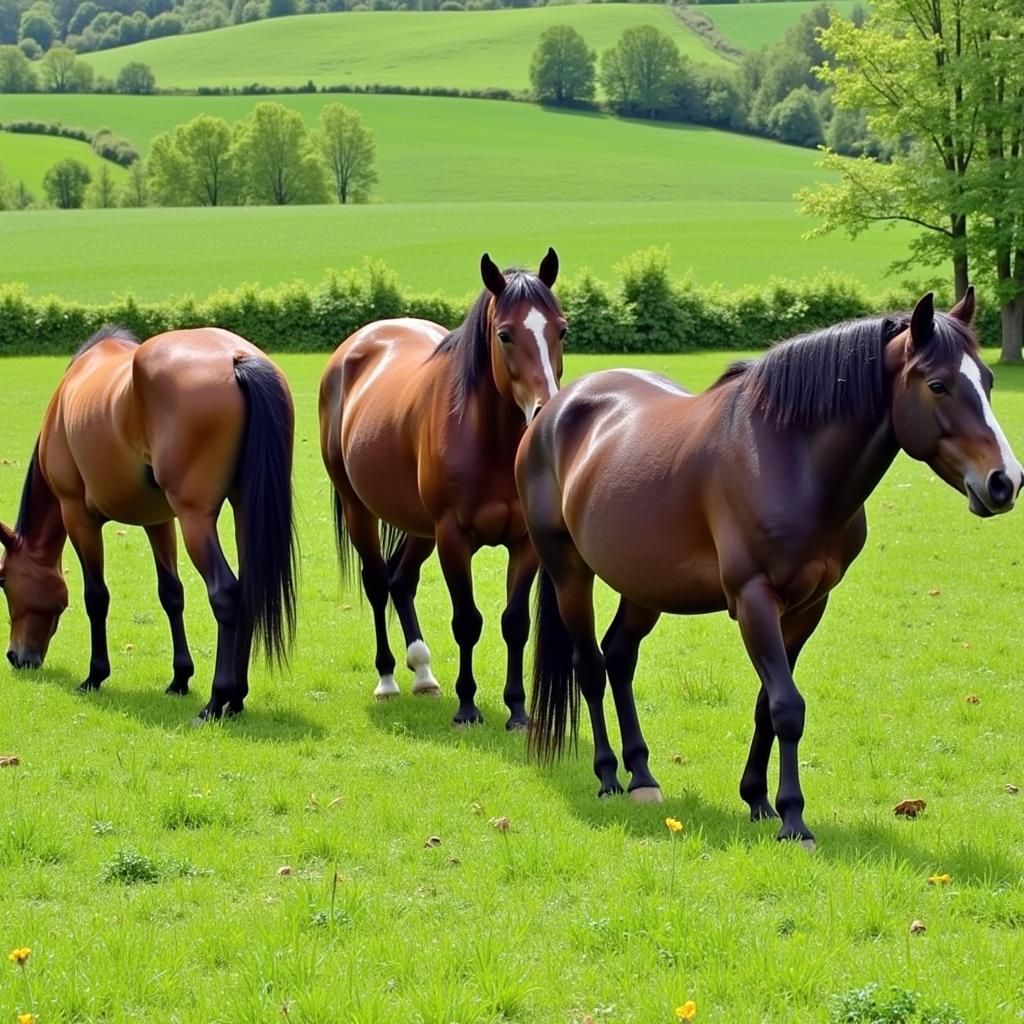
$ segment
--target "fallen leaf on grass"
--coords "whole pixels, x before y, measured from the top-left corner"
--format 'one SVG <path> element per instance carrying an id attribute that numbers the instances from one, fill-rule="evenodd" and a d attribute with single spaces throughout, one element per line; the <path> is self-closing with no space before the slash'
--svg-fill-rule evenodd
<path id="1" fill-rule="evenodd" d="M 292 873 L 292 869 L 289 865 L 285 865 L 278 868 L 276 872 L 278 876 L 287 876 Z"/>
<path id="2" fill-rule="evenodd" d="M 964 697 L 966 703 L 970 705 L 977 705 L 981 703 L 980 697 L 974 694 L 969 694 Z"/>
<path id="3" fill-rule="evenodd" d="M 20 757 L 13 755 L 9 756 L 4 756 L 0 757 L 0 767 L 12 767 L 20 764 Z"/>
<path id="4" fill-rule="evenodd" d="M 439 836 L 434 835 L 427 838 L 424 843 L 424 846 L 428 848 L 434 848 L 438 847 L 443 843 Z"/>
<path id="5" fill-rule="evenodd" d="M 894 809 L 894 814 L 898 816 L 903 816 L 909 818 L 915 818 L 926 809 L 926 801 L 918 798 L 905 800 L 898 804 Z"/>
<path id="6" fill-rule="evenodd" d="M 126 536 L 127 532 L 127 531 L 123 529 L 120 529 L 116 531 L 116 536 Z"/>
<path id="7" fill-rule="evenodd" d="M 943 874 L 930 876 L 928 879 L 929 884 L 940 886 L 948 884 L 951 880 L 951 876 L 947 873 Z"/>
<path id="8" fill-rule="evenodd" d="M 471 811 L 476 815 L 482 815 L 484 812 L 484 807 L 482 803 L 478 802 L 474 802 L 471 806 Z"/>
<path id="9" fill-rule="evenodd" d="M 490 823 L 496 830 L 502 833 L 507 833 L 510 826 L 510 818 L 503 816 L 492 819 Z"/>
<path id="10" fill-rule="evenodd" d="M 339 805 L 343 802 L 344 798 L 341 796 L 337 796 L 328 803 L 327 808 L 331 809 Z"/>
<path id="11" fill-rule="evenodd" d="M 1019 787 L 1013 784 L 1006 784 L 1005 789 L 1007 793 L 1011 795 L 1015 795 L 1019 793 Z"/>
<path id="12" fill-rule="evenodd" d="M 928 596 L 933 597 L 940 596 L 941 592 L 938 588 L 933 588 L 928 591 Z"/>
<path id="13" fill-rule="evenodd" d="M 674 764 L 680 765 L 684 763 L 684 756 L 678 753 L 673 754 L 671 759 Z"/>
<path id="14" fill-rule="evenodd" d="M 916 919 L 911 922 L 909 930 L 912 935 L 920 934 L 926 932 L 927 926 L 920 920 Z"/>

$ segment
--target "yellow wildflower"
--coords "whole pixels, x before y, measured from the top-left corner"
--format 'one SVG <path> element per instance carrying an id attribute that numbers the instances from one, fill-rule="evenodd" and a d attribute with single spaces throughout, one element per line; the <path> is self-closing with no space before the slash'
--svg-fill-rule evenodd
<path id="1" fill-rule="evenodd" d="M 929 876 L 928 882 L 933 885 L 943 885 L 948 884 L 951 880 L 951 876 L 947 873 L 945 874 Z"/>
<path id="2" fill-rule="evenodd" d="M 694 1000 L 689 1000 L 675 1009 L 675 1015 L 678 1021 L 691 1021 L 695 1019 L 697 1011 L 697 1006 Z"/>
<path id="3" fill-rule="evenodd" d="M 21 948 L 17 948 L 11 951 L 8 956 L 8 959 L 12 962 L 22 965 L 27 961 L 31 953 L 31 949 L 26 947 Z"/>
<path id="4" fill-rule="evenodd" d="M 682 822 L 676 819 L 670 817 L 665 819 L 665 824 L 671 833 L 677 833 L 683 831 L 683 826 Z M 690 1019 L 688 1018 L 679 1018 L 682 1019 Z"/>
<path id="5" fill-rule="evenodd" d="M 19 1024 L 36 1024 L 37 1018 L 33 1013 L 24 1013 L 22 1014 L 18 1014 L 17 1020 Z"/>

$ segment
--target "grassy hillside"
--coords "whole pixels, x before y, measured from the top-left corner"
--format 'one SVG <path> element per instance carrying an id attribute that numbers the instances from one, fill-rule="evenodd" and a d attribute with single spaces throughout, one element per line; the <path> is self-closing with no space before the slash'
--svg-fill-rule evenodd
<path id="1" fill-rule="evenodd" d="M 1024 999 L 1024 824 L 1020 746 L 1019 598 L 1023 511 L 983 522 L 926 468 L 901 456 L 869 504 L 870 537 L 865 551 L 838 589 L 796 672 L 809 712 L 800 769 L 817 853 L 774 842 L 775 823 L 750 824 L 736 790 L 749 740 L 757 680 L 728 616 L 664 617 L 641 650 L 635 689 L 654 771 L 665 791 L 662 807 L 595 797 L 590 726 L 583 715 L 579 756 L 547 769 L 525 761 L 522 735 L 504 732 L 504 657 L 499 622 L 504 586 L 504 553 L 485 549 L 474 562 L 476 595 L 486 623 L 475 661 L 484 726 L 452 729 L 457 651 L 436 556 L 426 564 L 417 605 L 443 694 L 437 702 L 411 699 L 405 667 L 397 672 L 405 697 L 376 706 L 370 608 L 338 585 L 326 482 L 316 437 L 316 389 L 324 356 L 284 358 L 298 410 L 295 476 L 302 558 L 298 643 L 289 669 L 272 675 L 256 664 L 244 716 L 199 730 L 187 726 L 208 695 L 215 632 L 204 587 L 182 553 L 187 628 L 198 670 L 190 697 L 165 697 L 171 654 L 145 536 L 139 528 L 106 527 L 111 678 L 97 694 L 73 693 L 86 670 L 89 633 L 76 558 L 66 550 L 71 602 L 41 673 L 15 673 L 3 664 L 0 755 L 19 755 L 22 764 L 0 770 L 0 929 L 7 946 L 32 948 L 26 967 L 39 1020 L 141 1024 L 582 1024 L 668 1024 L 686 999 L 698 1003 L 697 1024 L 829 1024 L 833 997 L 873 982 L 920 992 L 925 1003 L 951 1005 L 959 1016 L 856 1015 L 849 1020 L 933 1020 L 1017 1024 Z M 0 419 L 0 515 L 10 522 L 46 401 L 67 360 L 4 360 L 5 414 Z M 1010 437 L 1024 436 L 1024 374 L 1000 366 L 994 408 Z M 706 387 L 734 353 L 631 361 Z M 2 959 L 0 1007 L 5 1022 L 30 1009 L 20 968 Z M 914 822 L 894 817 L 892 807 L 907 796 L 925 798 L 928 811 Z M 567 377 L 624 360 L 568 357 Z M 131 885 L 133 858 L 147 858 L 156 880 Z M 615 606 L 601 589 L 597 622 L 606 625 Z M 674 841 L 663 823 L 669 814 L 685 824 Z M 511 828 L 501 835 L 490 822 L 506 815 Z M 948 886 L 928 885 L 928 876 L 946 873 Z"/>
<path id="2" fill-rule="evenodd" d="M 74 158 L 82 162 L 94 173 L 104 164 L 119 182 L 123 180 L 128 171 L 109 161 L 105 161 L 94 153 L 88 144 L 75 140 L 48 136 L 28 135 L 0 132 L 0 163 L 12 185 L 22 180 L 28 189 L 38 197 L 42 196 L 42 182 L 46 170 L 61 159 Z"/>
<path id="3" fill-rule="evenodd" d="M 275 85 L 297 85 L 312 79 L 317 85 L 386 83 L 407 86 L 527 89 L 530 60 L 540 34 L 548 26 L 570 24 L 578 29 L 591 48 L 600 52 L 614 44 L 625 27 L 651 23 L 673 36 L 682 53 L 708 63 L 721 63 L 721 59 L 677 20 L 667 7 L 625 4 L 587 5 L 482 12 L 363 12 L 301 16 L 256 22 L 211 32 L 155 40 L 85 56 L 98 72 L 113 78 L 127 61 L 140 60 L 152 66 L 160 87 L 241 86 L 254 82 Z"/>
<path id="4" fill-rule="evenodd" d="M 150 298 L 258 281 L 269 284 L 299 278 L 318 282 L 329 268 L 345 269 L 369 257 L 382 258 L 411 286 L 461 294 L 477 287 L 475 262 L 485 248 L 502 260 L 534 262 L 549 242 L 561 250 L 571 272 L 585 265 L 610 278 L 614 263 L 638 247 L 672 244 L 677 271 L 692 268 L 699 280 L 736 286 L 776 276 L 801 277 L 828 268 L 857 276 L 874 288 L 883 286 L 885 266 L 901 253 L 906 233 L 871 232 L 854 243 L 840 237 L 807 242 L 800 239 L 811 223 L 795 215 L 794 190 L 819 178 L 815 153 L 754 138 L 689 127 L 547 111 L 531 105 L 416 97 L 362 96 L 345 98 L 361 112 L 377 137 L 379 180 L 375 205 L 349 208 L 123 211 L 75 216 L 74 235 L 93 253 L 88 266 L 72 279 L 60 273 L 57 259 L 71 222 L 63 216 L 43 212 L 4 222 L 4 229 L 23 243 L 0 253 L 0 270 L 40 291 L 58 289 L 70 297 L 99 300 L 125 290 Z M 145 148 L 152 135 L 204 111 L 238 119 L 256 102 L 254 98 L 11 96 L 12 117 L 51 117 L 92 128 L 107 125 Z M 302 96 L 285 98 L 313 124 L 327 97 Z"/>
<path id="5" fill-rule="evenodd" d="M 699 10 L 713 21 L 723 34 L 745 49 L 754 50 L 766 45 L 781 41 L 787 31 L 812 5 L 804 0 L 782 0 L 777 2 L 710 4 L 701 5 Z M 844 16 L 848 16 L 859 0 L 826 0 L 831 6 Z"/>

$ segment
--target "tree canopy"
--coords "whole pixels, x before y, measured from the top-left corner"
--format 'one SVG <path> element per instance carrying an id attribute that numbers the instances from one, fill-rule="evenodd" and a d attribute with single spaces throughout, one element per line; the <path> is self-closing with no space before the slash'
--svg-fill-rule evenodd
<path id="1" fill-rule="evenodd" d="M 590 50 L 580 33 L 570 25 L 548 27 L 541 35 L 531 63 L 530 78 L 535 96 L 541 103 L 562 104 L 592 100 L 595 92 L 595 71 L 597 54 Z"/>

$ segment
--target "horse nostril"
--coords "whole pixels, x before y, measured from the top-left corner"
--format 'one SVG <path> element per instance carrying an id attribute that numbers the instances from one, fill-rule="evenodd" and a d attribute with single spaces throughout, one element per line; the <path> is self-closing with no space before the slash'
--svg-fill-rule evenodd
<path id="1" fill-rule="evenodd" d="M 989 474 L 987 482 L 988 493 L 994 504 L 1001 507 L 1007 504 L 1012 500 L 1014 492 L 1014 486 L 1008 475 L 1001 470 L 995 470 Z"/>
<path id="2" fill-rule="evenodd" d="M 7 652 L 7 658 L 12 667 L 18 668 L 18 660 L 16 655 L 13 649 L 9 649 Z"/>

